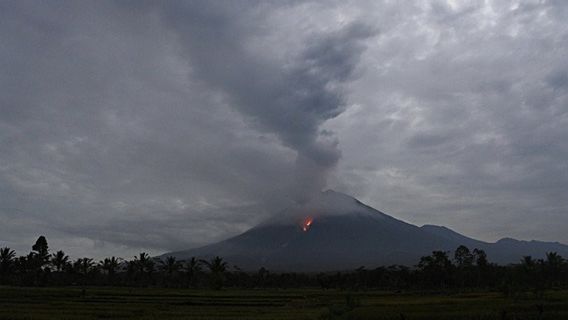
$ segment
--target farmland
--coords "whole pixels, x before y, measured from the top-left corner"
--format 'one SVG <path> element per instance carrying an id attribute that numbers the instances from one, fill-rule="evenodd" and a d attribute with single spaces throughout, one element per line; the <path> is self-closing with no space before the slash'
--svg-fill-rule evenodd
<path id="1" fill-rule="evenodd" d="M 234 289 L 212 290 L 146 288 L 74 287 L 47 288 L 10 287 L 0 287 L 0 319 L 568 319 L 568 291 L 548 291 L 538 297 L 530 293 L 519 294 L 514 298 L 507 298 L 499 293 L 482 293 L 476 292 L 455 294 L 429 293 L 396 293 L 380 291 L 354 291 L 307 289 L 270 289 L 246 290 Z"/>

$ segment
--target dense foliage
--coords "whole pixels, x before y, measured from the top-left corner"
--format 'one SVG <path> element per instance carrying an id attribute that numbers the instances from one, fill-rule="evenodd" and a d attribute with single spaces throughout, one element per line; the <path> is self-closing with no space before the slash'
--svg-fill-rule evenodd
<path id="1" fill-rule="evenodd" d="M 534 259 L 529 256 L 522 257 L 518 264 L 500 266 L 489 262 L 484 251 L 460 246 L 450 256 L 449 252 L 435 251 L 430 255 L 422 257 L 414 267 L 395 265 L 368 269 L 363 267 L 350 271 L 327 273 L 275 273 L 261 267 L 257 272 L 246 272 L 235 266 L 230 266 L 222 257 L 215 257 L 209 261 L 192 258 L 186 261 L 178 261 L 174 256 L 161 260 L 142 253 L 129 260 L 113 257 L 106 258 L 98 262 L 86 257 L 72 260 L 61 250 L 50 253 L 46 237 L 41 236 L 32 247 L 32 252 L 19 258 L 14 251 L 6 247 L 0 249 L 0 284 L 28 286 L 64 286 L 75 285 L 159 287 L 184 288 L 195 287 L 201 288 L 208 287 L 218 289 L 222 287 L 253 288 L 288 288 L 311 287 L 346 289 L 367 289 L 447 291 L 452 290 L 468 291 L 473 289 L 500 290 L 509 296 L 519 292 L 532 291 L 537 294 L 549 288 L 568 288 L 568 262 L 555 252 L 548 253 L 545 259 Z"/>

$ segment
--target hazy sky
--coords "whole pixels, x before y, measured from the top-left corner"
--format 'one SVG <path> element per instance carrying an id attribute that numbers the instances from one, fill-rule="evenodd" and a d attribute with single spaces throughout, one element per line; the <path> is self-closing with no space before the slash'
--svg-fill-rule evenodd
<path id="1" fill-rule="evenodd" d="M 568 2 L 563 0 L 537 1 L 166 1 L 5 1 L 0 1 L 0 244 L 25 254 L 39 235 L 45 235 L 53 249 L 63 249 L 75 257 L 114 255 L 129 257 L 143 250 L 153 254 L 196 246 L 234 235 L 320 189 L 328 188 L 347 193 L 386 213 L 415 224 L 438 224 L 489 242 L 505 237 L 568 242 L 568 38 Z"/>

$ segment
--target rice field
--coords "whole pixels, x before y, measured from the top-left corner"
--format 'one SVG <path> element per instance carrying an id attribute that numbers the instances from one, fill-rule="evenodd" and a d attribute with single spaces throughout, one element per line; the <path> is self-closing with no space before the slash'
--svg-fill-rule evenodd
<path id="1" fill-rule="evenodd" d="M 287 290 L 270 289 L 248 290 L 229 289 L 217 291 L 182 289 L 88 287 L 84 289 L 78 288 L 40 288 L 0 287 L 0 319 L 399 319 L 568 319 L 568 291 L 551 291 L 538 298 L 529 293 L 514 298 L 506 298 L 500 293 L 437 294 L 395 293 L 372 291 L 353 292 L 334 290 L 301 289 Z"/>

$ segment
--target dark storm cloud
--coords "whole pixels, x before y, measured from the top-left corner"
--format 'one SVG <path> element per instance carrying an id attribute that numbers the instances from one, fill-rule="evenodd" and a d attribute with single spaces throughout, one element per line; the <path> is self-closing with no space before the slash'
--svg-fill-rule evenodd
<path id="1" fill-rule="evenodd" d="M 41 232 L 53 241 L 87 243 L 93 240 L 126 243 L 115 234 L 136 234 L 141 225 L 151 226 L 151 216 L 159 215 L 166 219 L 180 214 L 188 221 L 186 233 L 178 235 L 187 244 L 204 241 L 194 237 L 192 230 L 217 230 L 209 224 L 190 223 L 204 212 L 216 212 L 211 220 L 216 221 L 235 210 L 211 209 L 245 207 L 260 201 L 279 203 L 279 185 L 265 182 L 284 180 L 294 159 L 269 136 L 262 136 L 248 128 L 239 116 L 223 105 L 215 102 L 215 94 L 199 83 L 187 79 L 188 65 L 175 54 L 174 41 L 148 10 L 127 14 L 109 2 L 51 4 L 46 3 L 6 2 L 2 11 L 1 30 L 5 45 L 0 50 L 1 75 L 2 94 L 0 182 L 3 223 L 1 227 L 2 240 L 21 250 Z M 146 241 L 146 248 L 164 248 L 169 232 L 156 228 L 152 241 Z M 75 231 L 102 224 L 115 233 L 81 233 Z M 132 223 L 115 224 L 117 217 Z M 251 213 L 243 220 L 259 218 Z M 257 216 L 262 216 L 262 210 L 255 210 Z"/>
<path id="2" fill-rule="evenodd" d="M 8 245 L 23 253 L 39 234 L 45 234 L 53 248 L 62 248 L 76 255 L 132 255 L 141 249 L 156 253 L 198 245 L 238 233 L 290 204 L 290 195 L 298 197 L 322 187 L 330 176 L 328 186 L 358 197 L 381 210 L 414 223 L 440 223 L 489 241 L 504 236 L 566 241 L 568 173 L 566 56 L 568 52 L 567 8 L 565 1 L 491 1 L 479 3 L 457 1 L 407 2 L 266 2 L 238 1 L 216 2 L 5 1 L 0 3 L 0 187 L 0 246 Z"/>

